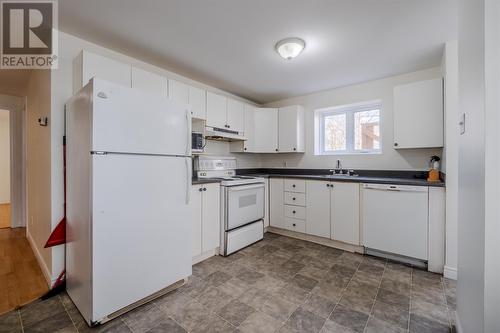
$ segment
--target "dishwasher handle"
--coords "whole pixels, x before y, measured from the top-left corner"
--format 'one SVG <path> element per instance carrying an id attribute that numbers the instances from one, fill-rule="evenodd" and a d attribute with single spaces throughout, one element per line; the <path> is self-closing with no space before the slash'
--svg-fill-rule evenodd
<path id="1" fill-rule="evenodd" d="M 383 184 L 363 184 L 363 189 L 377 190 L 382 191 L 408 192 L 427 192 L 429 187 L 425 186 L 419 186 L 405 185 Z"/>

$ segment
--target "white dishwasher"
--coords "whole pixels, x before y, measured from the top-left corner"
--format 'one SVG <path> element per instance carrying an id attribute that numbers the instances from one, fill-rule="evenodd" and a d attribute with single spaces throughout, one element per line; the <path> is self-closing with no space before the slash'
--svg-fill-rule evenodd
<path id="1" fill-rule="evenodd" d="M 363 242 L 367 253 L 389 257 L 418 265 L 413 259 L 426 262 L 428 258 L 428 187 L 422 186 L 392 185 L 380 184 L 363 184 L 362 198 Z"/>

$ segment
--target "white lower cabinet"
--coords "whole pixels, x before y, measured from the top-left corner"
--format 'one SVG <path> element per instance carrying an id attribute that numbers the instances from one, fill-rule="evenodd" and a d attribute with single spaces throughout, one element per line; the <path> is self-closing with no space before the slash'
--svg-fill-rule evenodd
<path id="1" fill-rule="evenodd" d="M 216 249 L 219 245 L 220 241 L 220 186 L 215 182 L 210 184 L 205 184 L 193 185 L 191 194 L 192 228 L 192 256 L 196 257 L 208 251 Z"/>
<path id="2" fill-rule="evenodd" d="M 297 232 L 304 233 L 306 232 L 306 221 L 304 220 L 291 218 L 285 217 L 284 222 L 284 224 L 283 228 L 286 229 Z"/>
<path id="3" fill-rule="evenodd" d="M 307 200 L 306 198 L 306 219 L 307 223 L 305 232 L 310 235 L 329 238 L 331 234 L 330 211 L 330 204 L 331 200 L 330 195 L 330 182 L 309 180 L 306 183 Z"/>
<path id="4" fill-rule="evenodd" d="M 264 223 L 264 227 L 269 227 L 270 224 L 269 223 L 270 218 L 269 217 L 269 201 L 270 203 L 269 196 L 269 191 L 270 187 L 269 184 L 269 180 L 267 177 L 265 180 L 265 196 Z"/>
<path id="5" fill-rule="evenodd" d="M 192 232 L 192 257 L 196 257 L 202 253 L 202 195 L 201 190 L 204 188 L 200 185 L 193 185 L 191 189 L 191 199 L 190 204 Z"/>
<path id="6" fill-rule="evenodd" d="M 359 183 L 337 182 L 314 180 L 288 179 L 271 178 L 270 183 L 270 222 L 271 226 L 343 242 L 354 245 L 360 245 L 359 187 Z"/>
<path id="7" fill-rule="evenodd" d="M 285 226 L 284 221 L 284 196 L 283 192 L 284 188 L 284 184 L 283 179 L 277 178 L 271 178 L 269 182 L 270 210 L 270 226 L 279 228 L 283 228 Z"/>
<path id="8" fill-rule="evenodd" d="M 330 216 L 331 214 L 331 234 L 330 238 L 339 241 L 360 246 L 360 218 L 359 213 L 360 209 L 359 205 L 360 191 L 360 184 L 356 183 L 332 182 L 331 193 Z"/>

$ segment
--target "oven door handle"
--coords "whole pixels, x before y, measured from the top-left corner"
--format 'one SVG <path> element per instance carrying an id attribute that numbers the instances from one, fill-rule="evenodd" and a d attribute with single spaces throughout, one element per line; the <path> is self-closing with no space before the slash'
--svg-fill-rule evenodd
<path id="1" fill-rule="evenodd" d="M 228 187 L 228 192 L 235 192 L 247 190 L 252 189 L 265 188 L 265 184 L 263 183 L 261 184 L 243 185 L 239 185 Z"/>

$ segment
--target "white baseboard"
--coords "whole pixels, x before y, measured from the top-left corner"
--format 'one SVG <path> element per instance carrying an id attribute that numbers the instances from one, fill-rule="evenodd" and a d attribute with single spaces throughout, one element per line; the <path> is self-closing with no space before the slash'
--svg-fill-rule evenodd
<path id="1" fill-rule="evenodd" d="M 27 231 L 26 236 L 30 245 L 44 276 L 49 287 L 50 289 L 55 281 L 56 280 L 52 281 L 52 280 L 50 271 L 47 266 L 36 245 L 36 243 L 29 233 Z"/>
<path id="2" fill-rule="evenodd" d="M 294 238 L 308 241 L 327 246 L 339 249 L 350 252 L 359 253 L 364 253 L 364 247 L 360 246 L 349 244 L 338 241 L 333 240 L 326 238 L 310 235 L 298 232 L 292 231 L 270 226 L 264 231 Z"/>
<path id="3" fill-rule="evenodd" d="M 446 266 L 444 266 L 444 277 L 450 279 L 457 280 L 457 269 L 452 267 Z"/>
<path id="4" fill-rule="evenodd" d="M 192 258 L 192 265 L 194 265 L 207 259 L 211 257 L 215 256 L 219 254 L 219 247 L 218 247 L 211 250 L 205 252 Z"/>

